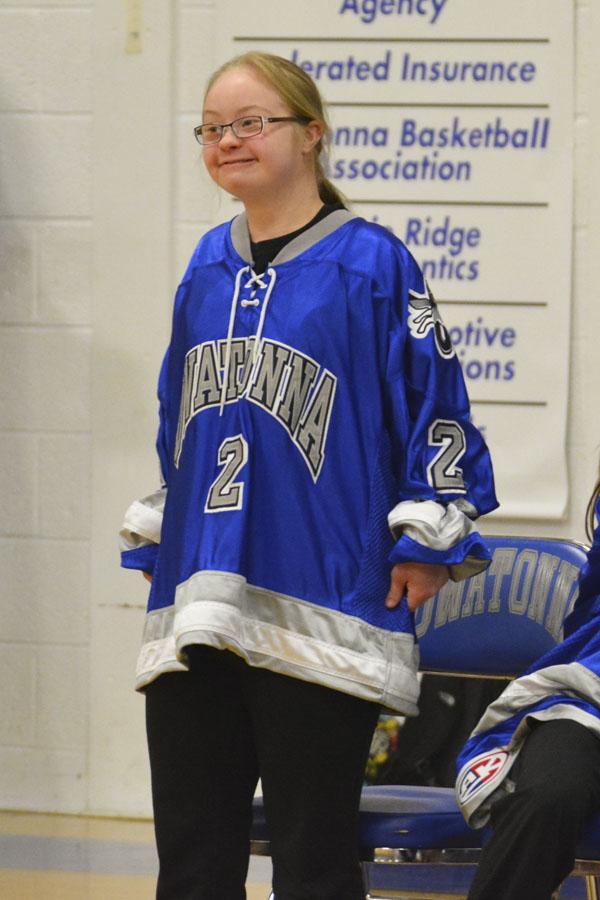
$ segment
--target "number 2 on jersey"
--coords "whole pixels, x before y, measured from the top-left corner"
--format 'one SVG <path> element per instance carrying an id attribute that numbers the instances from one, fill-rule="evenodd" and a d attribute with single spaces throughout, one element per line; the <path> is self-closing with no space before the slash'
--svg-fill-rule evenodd
<path id="1" fill-rule="evenodd" d="M 465 453 L 466 447 L 466 441 L 464 431 L 457 422 L 450 420 L 437 419 L 429 428 L 428 439 L 428 445 L 441 448 L 427 467 L 428 480 L 432 487 L 440 493 L 466 493 L 466 489 L 461 468 L 456 465 Z"/>
<path id="2" fill-rule="evenodd" d="M 234 480 L 248 460 L 248 444 L 242 434 L 225 439 L 220 445 L 217 454 L 217 460 L 219 465 L 223 466 L 222 470 L 212 484 L 209 490 L 205 506 L 205 512 L 210 513 L 242 509 L 245 484 L 241 481 L 237 482 Z"/>

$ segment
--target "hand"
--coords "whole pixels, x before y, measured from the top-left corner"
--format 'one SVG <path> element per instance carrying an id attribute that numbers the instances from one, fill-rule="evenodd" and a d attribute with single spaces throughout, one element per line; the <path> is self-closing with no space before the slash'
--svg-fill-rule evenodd
<path id="1" fill-rule="evenodd" d="M 395 564 L 392 570 L 390 588 L 385 604 L 387 608 L 392 609 L 398 605 L 406 593 L 407 603 L 410 610 L 414 611 L 440 590 L 449 579 L 449 572 L 447 566 L 432 564 L 414 563 Z"/>
<path id="2" fill-rule="evenodd" d="M 151 583 L 152 581 L 152 574 L 144 571 L 142 573 L 144 577 L 147 581 Z"/>

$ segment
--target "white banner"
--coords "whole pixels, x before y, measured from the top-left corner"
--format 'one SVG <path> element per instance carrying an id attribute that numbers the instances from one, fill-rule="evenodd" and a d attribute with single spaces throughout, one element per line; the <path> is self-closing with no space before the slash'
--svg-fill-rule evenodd
<path id="1" fill-rule="evenodd" d="M 289 57 L 314 77 L 328 103 L 334 132 L 329 175 L 350 201 L 356 212 L 393 230 L 406 244 L 422 266 L 452 335 L 471 396 L 474 423 L 484 432 L 494 458 L 501 517 L 558 519 L 565 514 L 567 495 L 565 440 L 568 395 L 573 163 L 573 4 L 567 0 L 356 0 L 263 0 L 258 7 L 238 0 L 218 0 L 219 60 L 252 48 Z"/>

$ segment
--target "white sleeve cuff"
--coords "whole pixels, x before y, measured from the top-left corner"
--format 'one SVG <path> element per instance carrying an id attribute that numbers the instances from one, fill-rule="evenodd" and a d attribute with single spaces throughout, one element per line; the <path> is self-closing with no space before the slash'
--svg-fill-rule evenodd
<path id="1" fill-rule="evenodd" d="M 416 542 L 433 550 L 444 551 L 461 542 L 473 529 L 473 523 L 453 502 L 445 506 L 431 500 L 424 501 L 403 501 L 396 505 L 388 515 L 388 526 L 397 541 L 403 533 Z"/>
<path id="2" fill-rule="evenodd" d="M 126 511 L 122 527 L 119 533 L 121 549 L 126 550 L 136 549 L 151 543 L 160 543 L 163 513 L 166 496 L 166 488 L 162 488 L 141 500 L 134 501 Z"/>

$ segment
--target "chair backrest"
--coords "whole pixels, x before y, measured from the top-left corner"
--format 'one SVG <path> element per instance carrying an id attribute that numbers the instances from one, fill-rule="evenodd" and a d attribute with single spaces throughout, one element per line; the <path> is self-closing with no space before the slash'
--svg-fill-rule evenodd
<path id="1" fill-rule="evenodd" d="M 458 674 L 512 676 L 520 673 L 531 663 L 561 640 L 563 623 L 577 596 L 579 574 L 586 557 L 586 548 L 575 541 L 506 536 L 486 536 L 485 540 L 493 552 L 492 562 L 486 571 L 463 582 L 450 582 L 417 612 L 416 631 L 419 642 L 422 671 Z"/>

